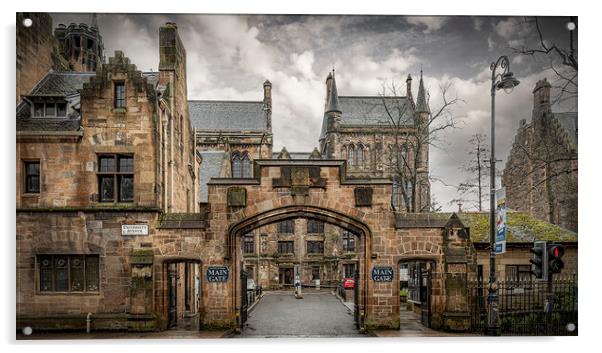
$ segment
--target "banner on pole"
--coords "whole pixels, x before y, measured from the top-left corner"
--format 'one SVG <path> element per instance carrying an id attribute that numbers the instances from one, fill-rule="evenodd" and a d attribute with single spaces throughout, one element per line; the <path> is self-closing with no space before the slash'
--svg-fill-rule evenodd
<path id="1" fill-rule="evenodd" d="M 505 188 L 503 187 L 496 191 L 496 203 L 497 207 L 496 218 L 496 225 L 495 252 L 499 254 L 505 253 L 506 249 L 506 227 L 507 217 L 506 213 Z"/>

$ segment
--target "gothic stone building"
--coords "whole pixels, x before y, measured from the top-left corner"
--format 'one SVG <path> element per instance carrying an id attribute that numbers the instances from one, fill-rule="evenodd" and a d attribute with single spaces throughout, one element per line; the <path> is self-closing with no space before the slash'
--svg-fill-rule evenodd
<path id="1" fill-rule="evenodd" d="M 577 113 L 553 113 L 551 109 L 550 94 L 551 85 L 545 79 L 537 82 L 533 92 L 533 111 L 531 122 L 527 124 L 525 119 L 521 119 L 520 126 L 502 176 L 502 184 L 506 189 L 506 200 L 508 208 L 529 213 L 539 219 L 552 223 L 577 233 L 578 223 L 578 190 Z"/>
<path id="2" fill-rule="evenodd" d="M 33 83 L 35 60 L 18 57 L 21 96 L 16 111 L 16 208 L 17 328 L 30 326 L 35 330 L 86 328 L 86 318 L 91 318 L 91 330 L 152 330 L 172 328 L 242 328 L 247 311 L 245 272 L 267 289 L 292 285 L 292 271 L 297 267 L 303 285 L 334 284 L 344 277 L 355 275 L 354 318 L 359 329 L 400 328 L 399 267 L 412 265 L 420 279 L 428 277 L 427 286 L 415 295 L 415 304 L 435 329 L 464 330 L 469 326 L 469 308 L 465 289 L 468 275 L 477 271 L 477 254 L 467 226 L 457 214 L 402 212 L 408 203 L 391 197 L 408 185 L 387 170 L 387 161 L 399 157 L 386 151 L 391 144 L 391 127 L 373 119 L 376 97 L 337 97 L 334 73 L 327 81 L 324 134 L 319 149 L 309 153 L 272 152 L 271 111 L 271 82 L 263 83 L 263 100 L 252 102 L 187 100 L 186 50 L 174 23 L 167 23 L 159 30 L 159 72 L 140 72 L 120 50 L 105 62 L 99 39 L 93 47 L 96 71 L 69 71 L 69 66 L 58 66 L 53 53 L 39 57 L 48 70 Z M 428 112 L 421 83 L 416 105 L 411 98 L 411 90 L 402 98 L 404 117 L 419 122 Z M 415 210 L 428 206 L 428 184 L 423 181 L 416 187 Z M 421 150 L 413 160 L 422 179 L 428 175 L 428 150 Z M 401 141 L 411 148 L 416 126 L 403 122 Z M 63 43 L 60 58 L 75 64 L 76 44 Z M 17 47 L 34 45 L 35 33 L 22 33 Z M 58 37 L 63 38 L 63 30 L 83 33 L 81 26 L 58 27 Z M 40 33 L 45 43 L 56 43 L 49 33 Z M 32 53 L 31 47 L 17 49 L 17 53 Z M 93 67 L 72 65 L 72 69 L 87 70 Z"/>

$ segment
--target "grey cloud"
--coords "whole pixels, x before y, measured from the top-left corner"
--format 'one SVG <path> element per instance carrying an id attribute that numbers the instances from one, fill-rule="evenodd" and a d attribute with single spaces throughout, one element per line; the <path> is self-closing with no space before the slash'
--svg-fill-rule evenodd
<path id="1" fill-rule="evenodd" d="M 431 149 L 431 171 L 433 175 L 444 179 L 447 184 L 457 184 L 467 177 L 458 170 L 458 165 L 465 161 L 469 137 L 476 132 L 489 133 L 490 102 L 489 87 L 489 63 L 503 54 L 512 56 L 512 69 L 522 83 L 511 95 L 499 94 L 497 101 L 497 128 L 496 135 L 498 158 L 505 160 L 521 118 L 530 119 L 532 99 L 531 92 L 535 81 L 551 74 L 544 71 L 550 64 L 541 58 L 514 58 L 508 44 L 523 40 L 526 45 L 532 45 L 537 38 L 530 25 L 524 18 L 472 17 L 338 16 L 220 15 L 99 14 L 99 23 L 108 56 L 115 50 L 122 50 L 142 70 L 158 69 L 158 29 L 166 21 L 176 22 L 187 51 L 188 94 L 190 99 L 229 99 L 262 100 L 262 82 L 268 79 L 273 83 L 273 110 L 274 148 L 279 151 L 285 144 L 289 151 L 311 151 L 318 142 L 325 96 L 324 79 L 334 64 L 340 95 L 377 95 L 382 89 L 382 82 L 394 80 L 402 87 L 401 93 L 405 95 L 405 78 L 410 72 L 416 79 L 422 67 L 432 98 L 432 107 L 439 105 L 438 83 L 453 81 L 452 91 L 466 102 L 454 108 L 456 115 L 464 117 L 462 127 L 443 134 L 444 149 Z M 541 25 L 551 41 L 560 45 L 566 44 L 565 18 L 542 18 Z M 431 189 L 446 209 L 454 208 L 448 202 L 456 196 L 454 188 L 436 182 Z M 55 23 L 90 22 L 90 14 L 53 14 Z M 419 81 L 414 79 L 414 95 Z"/>

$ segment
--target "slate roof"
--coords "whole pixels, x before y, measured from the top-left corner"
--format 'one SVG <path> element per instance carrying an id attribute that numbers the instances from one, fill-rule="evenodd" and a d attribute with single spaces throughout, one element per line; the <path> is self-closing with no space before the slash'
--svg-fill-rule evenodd
<path id="1" fill-rule="evenodd" d="M 28 95 L 31 96 L 54 96 L 65 97 L 69 106 L 79 106 L 79 91 L 90 78 L 95 75 L 95 72 L 68 72 L 50 71 L 44 78 L 37 83 Z M 16 131 L 76 131 L 80 129 L 80 123 L 79 114 L 75 111 L 71 110 L 71 114 L 64 118 L 32 118 L 30 112 L 30 105 L 22 101 L 17 107 L 16 114 Z"/>
<path id="2" fill-rule="evenodd" d="M 227 101 L 205 100 L 192 100 L 188 102 L 190 119 L 193 127 L 200 130 L 243 131 L 264 131 L 268 129 L 267 126 L 266 112 L 264 110 L 264 105 L 262 101 Z"/>
<path id="3" fill-rule="evenodd" d="M 381 125 L 390 126 L 390 119 L 383 103 L 383 98 L 378 96 L 339 96 L 339 106 L 342 113 L 341 125 Z M 386 106 L 395 118 L 400 108 L 403 109 L 403 113 L 402 124 L 411 124 L 413 111 L 411 105 L 406 97 L 385 97 Z"/>
<path id="4" fill-rule="evenodd" d="M 199 178 L 200 182 L 200 202 L 208 202 L 208 188 L 207 184 L 212 177 L 219 177 L 222 169 L 224 158 L 226 152 L 220 151 L 204 151 L 200 152 L 202 159 L 200 170 L 200 174 Z"/>
<path id="5" fill-rule="evenodd" d="M 578 141 L 577 135 L 578 123 L 578 114 L 575 112 L 567 112 L 563 113 L 554 113 L 554 115 L 560 124 L 567 133 L 571 142 L 576 146 Z"/>
<path id="6" fill-rule="evenodd" d="M 89 81 L 91 77 L 95 76 L 96 72 L 63 72 L 55 71 L 57 72 L 50 71 L 32 90 L 30 94 L 31 95 L 45 96 L 43 95 L 67 96 L 73 94 L 78 94 L 78 90 L 82 88 L 84 83 Z"/>

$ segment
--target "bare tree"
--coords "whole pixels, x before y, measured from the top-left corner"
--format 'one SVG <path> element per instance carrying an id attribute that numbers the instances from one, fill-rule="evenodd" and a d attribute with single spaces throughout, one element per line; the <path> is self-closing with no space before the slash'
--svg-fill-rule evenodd
<path id="1" fill-rule="evenodd" d="M 456 127 L 458 122 L 451 108 L 462 101 L 457 96 L 450 99 L 448 95 L 451 83 L 440 86 L 440 93 L 442 102 L 440 106 L 427 112 L 414 114 L 406 98 L 399 95 L 399 90 L 393 80 L 388 87 L 385 83 L 380 94 L 383 106 L 393 134 L 393 144 L 389 146 L 389 168 L 394 184 L 394 197 L 396 192 L 401 195 L 406 212 L 422 212 L 431 210 L 429 195 L 418 195 L 417 192 L 423 192 L 429 188 L 428 169 L 428 150 L 431 146 L 439 147 L 440 137 L 443 132 Z M 429 107 L 430 94 L 426 91 L 426 102 Z"/>
<path id="2" fill-rule="evenodd" d="M 577 29 L 577 21 L 575 17 L 570 17 L 567 26 L 567 35 L 568 42 L 564 45 L 551 41 L 544 33 L 540 20 L 536 17 L 532 18 L 525 18 L 525 24 L 534 26 L 537 32 L 536 44 L 533 46 L 511 47 L 515 54 L 537 57 L 544 57 L 548 59 L 551 71 L 554 71 L 556 78 L 552 82 L 556 92 L 551 103 L 561 103 L 574 100 L 575 104 L 570 109 L 576 108 L 576 101 L 578 90 L 578 55 L 577 46 L 575 40 Z M 575 26 L 572 28 L 568 28 L 571 23 Z"/>
<path id="3" fill-rule="evenodd" d="M 480 212 L 483 211 L 483 204 L 489 200 L 487 191 L 489 187 L 489 165 L 486 160 L 489 154 L 489 148 L 486 143 L 487 135 L 478 133 L 471 136 L 469 141 L 471 147 L 468 153 L 470 159 L 458 168 L 469 175 L 467 179 L 459 184 L 457 188 L 459 198 L 452 200 L 452 203 L 462 202 L 469 203 Z"/>

